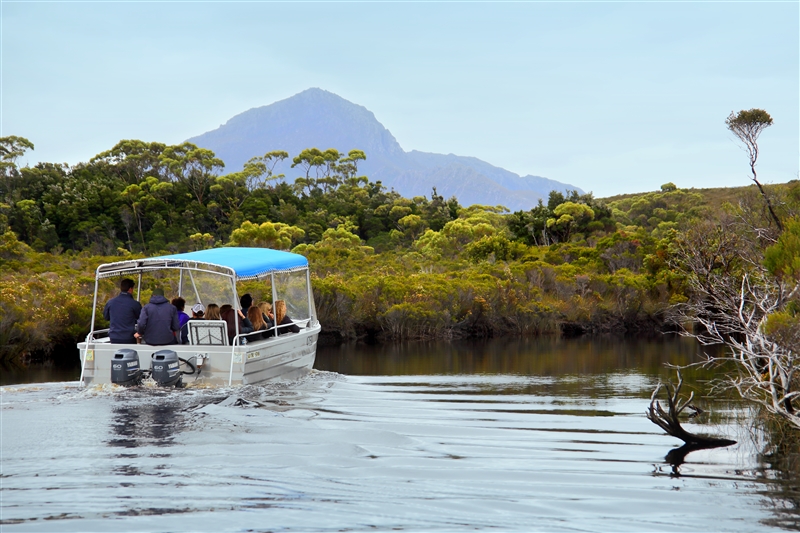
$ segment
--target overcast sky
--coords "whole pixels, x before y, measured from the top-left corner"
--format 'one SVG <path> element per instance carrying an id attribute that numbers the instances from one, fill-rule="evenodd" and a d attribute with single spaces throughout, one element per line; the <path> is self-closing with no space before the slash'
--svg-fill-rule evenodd
<path id="1" fill-rule="evenodd" d="M 2 110 L 0 134 L 25 136 L 37 147 L 19 162 L 83 162 L 126 138 L 175 143 L 218 127 L 236 114 L 286 98 L 310 87 L 320 87 L 370 109 L 405 149 L 473 156 L 517 173 L 538 175 L 579 186 L 599 197 L 658 189 L 666 181 L 687 188 L 749 185 L 747 157 L 723 124 L 730 112 L 757 107 L 769 111 L 776 123 L 762 134 L 758 177 L 770 184 L 797 179 L 800 166 L 800 2 L 780 2 L 11 2 L 2 0 Z"/>

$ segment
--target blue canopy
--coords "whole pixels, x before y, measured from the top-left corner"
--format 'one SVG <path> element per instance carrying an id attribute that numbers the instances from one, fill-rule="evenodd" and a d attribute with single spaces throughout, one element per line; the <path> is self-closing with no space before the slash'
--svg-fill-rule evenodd
<path id="1" fill-rule="evenodd" d="M 232 272 L 238 280 L 247 280 L 259 278 L 272 272 L 300 270 L 308 267 L 308 261 L 304 256 L 284 251 L 262 248 L 225 247 L 199 251 L 148 258 L 101 265 L 98 269 L 98 277 L 104 277 L 126 273 L 148 271 L 166 268 L 178 268 L 201 264 L 217 266 Z"/>
<path id="2" fill-rule="evenodd" d="M 287 271 L 308 267 L 308 261 L 304 256 L 288 252 L 264 248 L 225 247 L 150 258 L 154 260 L 185 261 L 211 264 L 229 268 L 234 271 L 238 279 L 252 279 L 276 271 Z"/>

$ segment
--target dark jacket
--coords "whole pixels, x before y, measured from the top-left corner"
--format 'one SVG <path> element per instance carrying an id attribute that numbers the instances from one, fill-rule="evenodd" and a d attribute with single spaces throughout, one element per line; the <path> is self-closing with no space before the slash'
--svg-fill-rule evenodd
<path id="1" fill-rule="evenodd" d="M 289 333 L 299 333 L 300 329 L 291 319 L 288 315 L 285 315 L 279 324 L 278 331 L 278 335 Z"/>
<path id="2" fill-rule="evenodd" d="M 177 309 L 163 296 L 159 295 L 155 295 L 150 298 L 149 302 L 142 310 L 138 323 L 138 330 L 147 344 L 156 346 L 161 345 L 173 344 L 177 342 L 174 332 L 180 332 L 180 324 Z"/>
<path id="3" fill-rule="evenodd" d="M 263 332 L 263 338 L 267 338 L 275 336 L 274 322 L 270 317 L 262 313 L 262 317 L 265 323 L 265 328 L 267 330 Z"/>
<path id="4" fill-rule="evenodd" d="M 110 322 L 109 331 L 109 338 L 112 343 L 135 344 L 136 342 L 134 335 L 136 331 L 136 324 L 141 312 L 142 308 L 141 304 L 133 298 L 131 294 L 126 292 L 122 292 L 117 296 L 108 301 L 103 310 L 103 317 Z"/>
<path id="5" fill-rule="evenodd" d="M 253 327 L 251 321 L 246 318 L 242 318 L 237 311 L 231 308 L 222 313 L 220 317 L 221 319 L 226 321 L 227 325 L 227 330 L 229 339 L 229 343 L 233 344 L 233 340 L 236 335 L 236 326 L 235 319 L 238 318 L 239 322 L 239 333 L 241 334 L 253 332 Z"/>
<path id="6" fill-rule="evenodd" d="M 262 325 L 259 329 L 253 328 L 253 332 L 247 335 L 247 338 L 249 342 L 260 340 L 269 336 L 267 331 L 266 324 L 262 324 Z"/>

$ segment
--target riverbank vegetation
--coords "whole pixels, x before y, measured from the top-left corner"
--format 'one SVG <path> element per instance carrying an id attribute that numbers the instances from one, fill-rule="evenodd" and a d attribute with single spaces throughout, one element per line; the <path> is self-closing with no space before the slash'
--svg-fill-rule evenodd
<path id="1" fill-rule="evenodd" d="M 101 262 L 229 245 L 262 246 L 292 250 L 308 257 L 313 268 L 312 281 L 320 321 L 329 340 L 423 339 L 509 335 L 656 332 L 677 328 L 699 317 L 710 330 L 719 313 L 732 313 L 744 279 L 779 298 L 753 315 L 762 342 L 797 343 L 800 296 L 790 289 L 798 279 L 800 183 L 732 189 L 686 189 L 667 182 L 659 191 L 600 200 L 588 194 L 554 192 L 532 210 L 509 213 L 500 206 L 461 206 L 456 198 L 445 199 L 432 189 L 430 196 L 405 198 L 358 173 L 358 163 L 368 157 L 364 152 L 309 149 L 293 156 L 277 150 L 251 160 L 242 171 L 224 174 L 224 165 L 213 153 L 186 143 L 177 146 L 126 140 L 86 162 L 74 166 L 46 163 L 20 168 L 15 161 L 34 145 L 19 137 L 0 138 L 2 161 L 0 192 L 0 358 L 11 358 L 81 339 L 89 330 L 94 269 Z M 292 157 L 297 176 L 273 175 L 275 162 Z M 736 331 L 719 331 L 725 340 L 741 338 Z M 782 391 L 797 390 L 791 373 Z M 745 384 L 755 395 L 762 394 L 758 384 Z M 770 212 L 762 201 L 764 193 L 771 199 Z M 782 231 L 775 225 L 775 216 L 786 223 Z M 101 306 L 112 293 L 101 295 Z"/>

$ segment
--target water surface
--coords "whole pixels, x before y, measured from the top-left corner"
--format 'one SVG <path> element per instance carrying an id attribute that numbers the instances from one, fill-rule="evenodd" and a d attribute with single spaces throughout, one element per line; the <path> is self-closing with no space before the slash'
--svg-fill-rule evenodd
<path id="1" fill-rule="evenodd" d="M 767 464 L 750 435 L 749 411 L 737 403 L 701 401 L 707 413 L 686 426 L 690 431 L 722 433 L 739 441 L 735 446 L 691 453 L 680 466 L 667 463 L 665 454 L 680 444 L 642 416 L 658 378 L 671 376 L 663 362 L 686 363 L 698 357 L 698 347 L 688 340 L 624 341 L 539 339 L 333 348 L 320 350 L 316 371 L 300 381 L 225 389 L 81 388 L 69 383 L 29 384 L 2 388 L 2 531 L 458 531 L 490 529 L 508 531 L 757 531 L 798 528 L 792 473 Z M 706 375 L 692 374 L 688 386 L 702 386 Z"/>

